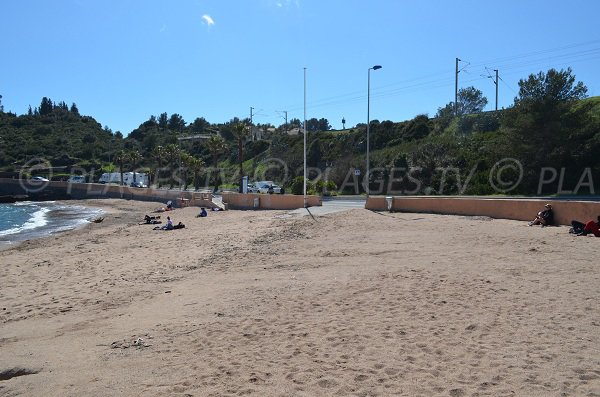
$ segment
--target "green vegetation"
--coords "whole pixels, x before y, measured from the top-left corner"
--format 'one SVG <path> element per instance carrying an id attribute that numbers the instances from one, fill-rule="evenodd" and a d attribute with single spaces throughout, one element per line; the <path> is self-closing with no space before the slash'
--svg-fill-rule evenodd
<path id="1" fill-rule="evenodd" d="M 600 185 L 600 97 L 586 98 L 587 87 L 577 80 L 570 69 L 533 74 L 519 82 L 519 94 L 510 108 L 496 112 L 482 112 L 487 100 L 478 89 L 468 87 L 460 90 L 457 104 L 451 102 L 440 108 L 433 119 L 424 114 L 402 122 L 373 120 L 370 125 L 371 169 L 369 188 L 372 194 L 511 194 L 529 195 L 550 194 L 595 194 Z M 80 115 L 75 103 L 70 108 L 63 102 L 56 104 L 44 97 L 39 107 L 21 116 L 0 111 L 0 171 L 29 173 L 32 167 L 39 173 L 63 178 L 70 173 L 94 173 L 95 180 L 104 172 L 143 169 L 149 172 L 155 185 L 204 187 L 235 186 L 245 173 L 253 180 L 273 180 L 285 187 L 288 192 L 301 193 L 303 182 L 303 135 L 285 133 L 301 127 L 301 121 L 293 118 L 290 123 L 276 128 L 270 125 L 249 125 L 249 121 L 235 118 L 224 124 L 212 124 L 201 117 L 187 124 L 179 114 L 152 116 L 126 137 L 98 124 L 92 117 Z M 366 154 L 366 124 L 341 131 L 331 131 L 327 119 L 307 119 L 307 142 L 308 192 L 320 194 L 360 194 L 365 192 L 363 184 Z M 38 157 L 47 161 L 38 166 Z M 263 139 L 255 140 L 256 131 Z M 355 176 L 354 169 L 364 172 Z"/>

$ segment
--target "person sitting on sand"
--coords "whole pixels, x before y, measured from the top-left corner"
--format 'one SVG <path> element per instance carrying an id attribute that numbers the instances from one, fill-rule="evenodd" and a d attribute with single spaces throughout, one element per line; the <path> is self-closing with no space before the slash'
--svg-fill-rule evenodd
<path id="1" fill-rule="evenodd" d="M 195 217 L 207 217 L 207 212 L 205 208 L 203 207 L 201 207 L 200 213 Z"/>
<path id="2" fill-rule="evenodd" d="M 169 211 L 173 210 L 173 205 L 171 200 L 169 200 L 166 204 L 166 209 L 164 210 Z"/>
<path id="3" fill-rule="evenodd" d="M 553 225 L 554 221 L 554 216 L 552 206 L 551 204 L 546 204 L 545 209 L 539 212 L 538 213 L 534 220 L 528 223 L 529 226 L 538 225 L 546 226 Z"/>
<path id="4" fill-rule="evenodd" d="M 593 220 L 588 221 L 585 225 L 582 232 L 576 235 L 581 236 L 585 236 L 591 233 L 596 237 L 600 237 L 600 216 L 597 217 L 597 222 Z"/>
<path id="5" fill-rule="evenodd" d="M 164 230 L 173 230 L 174 226 L 172 221 L 170 217 L 168 215 L 167 219 L 167 223 L 159 229 Z"/>
<path id="6" fill-rule="evenodd" d="M 154 230 L 170 230 L 181 229 L 185 228 L 185 225 L 181 222 L 180 221 L 177 225 L 173 225 L 173 223 L 170 217 L 167 217 L 167 224 L 161 227 L 155 227 Z"/>

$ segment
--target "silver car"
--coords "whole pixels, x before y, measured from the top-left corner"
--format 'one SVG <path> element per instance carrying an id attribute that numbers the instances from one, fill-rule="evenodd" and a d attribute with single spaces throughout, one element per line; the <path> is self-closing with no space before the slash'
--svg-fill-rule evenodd
<path id="1" fill-rule="evenodd" d="M 247 188 L 247 193 L 258 193 L 258 189 L 254 183 L 248 183 Z"/>
<path id="2" fill-rule="evenodd" d="M 257 183 L 257 185 L 258 193 L 269 194 L 282 194 L 282 188 L 270 181 L 264 181 Z"/>

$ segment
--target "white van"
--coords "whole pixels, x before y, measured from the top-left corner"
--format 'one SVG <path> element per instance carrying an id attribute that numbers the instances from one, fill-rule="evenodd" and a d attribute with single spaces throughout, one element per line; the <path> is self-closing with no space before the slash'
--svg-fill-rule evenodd
<path id="1" fill-rule="evenodd" d="M 136 187 L 140 187 L 138 181 L 142 184 L 147 186 L 149 181 L 148 175 L 144 173 L 124 172 L 122 176 L 124 185 L 129 186 L 133 184 L 135 178 Z M 103 173 L 98 181 L 101 183 L 114 183 L 121 184 L 121 173 L 117 172 L 112 173 Z"/>

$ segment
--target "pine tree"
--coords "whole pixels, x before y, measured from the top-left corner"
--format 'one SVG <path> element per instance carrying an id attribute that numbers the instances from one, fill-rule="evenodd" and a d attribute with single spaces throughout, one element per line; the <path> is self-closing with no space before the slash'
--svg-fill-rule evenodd
<path id="1" fill-rule="evenodd" d="M 42 116 L 47 115 L 52 113 L 54 106 L 52 102 L 49 98 L 45 97 L 43 97 L 39 110 L 39 114 Z"/>

